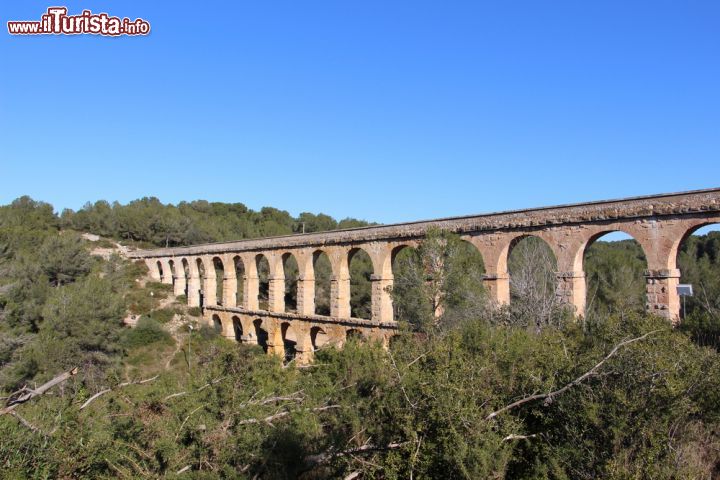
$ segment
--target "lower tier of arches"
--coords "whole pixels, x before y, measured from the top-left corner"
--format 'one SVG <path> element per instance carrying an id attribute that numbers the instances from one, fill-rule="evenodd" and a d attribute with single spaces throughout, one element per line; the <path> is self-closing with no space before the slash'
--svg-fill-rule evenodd
<path id="1" fill-rule="evenodd" d="M 389 344 L 390 340 L 398 331 L 396 322 L 380 322 L 364 319 L 331 317 L 319 315 L 302 315 L 290 312 L 271 312 L 263 310 L 250 310 L 238 307 L 207 306 L 203 312 L 203 318 L 206 324 L 214 328 L 224 337 L 240 343 L 261 345 L 268 354 L 273 354 L 283 357 L 287 361 L 294 359 L 298 364 L 306 364 L 312 361 L 316 350 L 333 346 L 340 347 L 350 338 L 360 338 L 381 343 L 386 348 Z"/>

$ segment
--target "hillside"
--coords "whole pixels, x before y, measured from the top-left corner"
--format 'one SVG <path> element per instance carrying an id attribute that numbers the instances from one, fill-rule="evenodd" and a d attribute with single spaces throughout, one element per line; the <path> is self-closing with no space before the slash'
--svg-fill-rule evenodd
<path id="1" fill-rule="evenodd" d="M 173 245 L 275 234 L 336 228 L 360 222 L 307 214 L 295 218 L 271 208 L 253 212 L 242 206 L 199 202 L 170 207 L 148 198 L 123 206 L 98 202 L 81 211 L 55 215 L 51 206 L 25 197 L 0 208 L 0 387 L 5 404 L 0 420 L 0 473 L 3 478 L 583 478 L 714 478 L 720 475 L 720 357 L 715 339 L 720 332 L 720 234 L 692 237 L 683 245 L 680 261 L 685 277 L 703 293 L 689 301 L 687 317 L 679 330 L 643 312 L 643 255 L 633 241 L 594 243 L 586 255 L 590 312 L 580 323 L 553 301 L 554 266 L 543 245 L 531 239 L 519 243 L 508 260 L 514 281 L 512 306 L 497 311 L 486 305 L 477 256 L 454 236 L 436 231 L 418 251 L 406 250 L 397 267 L 394 297 L 402 330 L 389 350 L 356 338 L 340 350 L 331 347 L 319 350 L 312 365 L 301 368 L 264 354 L 262 348 L 230 342 L 199 322 L 199 311 L 172 295 L 171 286 L 148 281 L 145 265 L 129 262 L 118 254 L 127 245 Z M 367 271 L 361 260 L 351 273 L 357 278 L 353 307 L 360 315 L 369 305 Z M 429 258 L 446 258 L 441 267 L 428 282 Z M 41 395 L 42 385 L 54 378 L 59 382 Z M 437 316 L 433 304 L 443 297 L 443 313 Z"/>

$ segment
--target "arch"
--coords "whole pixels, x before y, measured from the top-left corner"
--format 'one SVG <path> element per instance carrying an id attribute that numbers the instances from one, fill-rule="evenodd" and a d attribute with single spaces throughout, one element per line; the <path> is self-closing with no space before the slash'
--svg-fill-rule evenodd
<path id="1" fill-rule="evenodd" d="M 184 267 L 181 260 L 180 260 L 174 258 L 169 261 L 172 270 L 173 280 L 173 292 L 176 297 L 182 295 L 186 295 L 187 281 L 187 277 L 185 273 Z"/>
<path id="2" fill-rule="evenodd" d="M 159 259 L 156 263 L 157 269 L 159 275 L 159 279 L 157 280 L 161 281 L 165 278 L 165 274 L 162 263 Z"/>
<path id="3" fill-rule="evenodd" d="M 212 318 L 212 326 L 215 332 L 219 334 L 223 334 L 223 328 L 222 321 L 219 315 L 213 313 Z"/>
<path id="4" fill-rule="evenodd" d="M 554 273 L 557 269 L 557 257 L 550 243 L 540 236 L 531 234 L 525 234 L 514 237 L 510 242 L 507 249 L 507 270 L 510 274 L 511 292 L 512 296 L 513 283 L 515 283 L 515 296 L 519 295 L 518 289 L 522 289 L 525 285 L 520 285 L 520 281 L 531 280 L 531 278 L 519 278 L 518 275 L 522 274 L 531 276 L 535 273 L 540 274 L 545 274 L 549 282 L 554 283 Z M 552 293 L 554 293 L 554 288 L 546 288 Z M 514 282 L 512 276 L 516 277 Z M 524 271 L 521 269 L 529 269 Z M 540 271 L 535 269 L 543 269 Z"/>
<path id="5" fill-rule="evenodd" d="M 262 319 L 257 319 L 253 321 L 253 326 L 255 335 L 257 342 L 257 344 L 261 346 L 267 354 L 268 348 L 268 340 L 269 336 L 268 332 L 263 326 Z"/>
<path id="6" fill-rule="evenodd" d="M 580 250 L 579 269 L 585 276 L 585 317 L 589 320 L 599 316 L 615 313 L 622 315 L 632 312 L 641 312 L 646 308 L 647 302 L 645 273 L 648 268 L 648 260 L 643 246 L 630 232 L 618 229 L 609 229 L 596 232 L 589 236 Z"/>
<path id="7" fill-rule="evenodd" d="M 191 258 L 183 258 L 182 260 L 183 270 L 185 271 L 187 280 L 186 289 L 186 293 L 188 304 L 189 306 L 194 307 L 200 306 L 200 292 L 201 290 L 200 279 L 196 262 Z"/>
<path id="8" fill-rule="evenodd" d="M 560 304 L 559 299 L 555 296 L 558 285 L 556 276 L 558 261 L 552 246 L 543 238 L 537 235 L 529 234 L 523 234 L 514 237 L 510 242 L 507 248 L 507 263 L 510 287 L 510 305 L 516 319 L 522 323 L 533 324 L 537 327 L 552 322 Z"/>
<path id="9" fill-rule="evenodd" d="M 297 351 L 298 337 L 296 332 L 289 322 L 285 322 L 281 324 L 281 334 L 283 343 L 284 353 L 284 361 L 288 362 L 296 357 Z"/>
<path id="10" fill-rule="evenodd" d="M 258 306 L 260 310 L 269 310 L 269 288 L 270 286 L 269 281 L 271 272 L 269 259 L 265 254 L 260 253 L 255 256 L 255 258 L 258 280 Z"/>
<path id="11" fill-rule="evenodd" d="M 281 259 L 284 276 L 284 312 L 297 312 L 298 298 L 299 265 L 296 258 L 291 252 L 287 252 L 282 255 Z"/>
<path id="12" fill-rule="evenodd" d="M 310 329 L 310 334 L 311 344 L 314 352 L 323 347 L 329 343 L 330 339 L 325 330 L 320 327 L 316 326 Z"/>
<path id="13" fill-rule="evenodd" d="M 314 314 L 321 315 L 329 316 L 331 311 L 331 279 L 333 275 L 332 265 L 328 254 L 322 250 L 316 250 L 313 254 L 313 268 L 315 287 L 314 297 L 315 303 Z"/>
<path id="14" fill-rule="evenodd" d="M 195 263 L 197 274 L 199 281 L 199 288 L 198 286 L 199 294 L 199 306 L 204 307 L 206 303 L 207 292 L 205 290 L 205 283 L 206 273 L 204 263 L 201 258 L 196 258 L 194 263 Z"/>
<path id="15" fill-rule="evenodd" d="M 348 251 L 346 267 L 350 278 L 350 316 L 355 318 L 370 319 L 372 311 L 371 277 L 374 272 L 372 259 L 366 251 L 356 246 Z"/>
<path id="16" fill-rule="evenodd" d="M 191 270 L 190 263 L 187 258 L 182 258 L 180 263 L 181 263 L 183 274 L 185 275 L 186 279 L 190 278 L 191 274 Z"/>
<path id="17" fill-rule="evenodd" d="M 346 342 L 352 340 L 360 341 L 364 341 L 366 338 L 365 334 L 360 330 L 355 328 L 351 328 L 346 330 L 345 334 L 345 338 Z"/>
<path id="18" fill-rule="evenodd" d="M 232 259 L 233 266 L 235 270 L 235 274 L 236 278 L 237 286 L 235 294 L 236 296 L 236 300 L 235 304 L 239 306 L 244 305 L 244 288 L 245 276 L 246 272 L 244 263 L 240 255 L 235 255 Z"/>
<path id="19" fill-rule="evenodd" d="M 168 274 L 170 277 L 171 282 L 170 282 L 173 286 L 174 288 L 176 281 L 176 274 L 175 272 L 176 268 L 175 263 L 173 259 L 169 259 L 168 262 L 169 270 Z"/>
<path id="20" fill-rule="evenodd" d="M 720 230 L 720 219 L 713 221 L 700 221 L 687 225 L 677 245 L 672 245 L 671 254 L 680 274 L 679 283 L 693 285 L 693 296 L 678 296 L 678 315 L 682 322 L 681 328 L 689 333 L 697 343 L 720 347 L 720 330 L 717 326 L 717 318 L 720 318 Z"/>
<path id="21" fill-rule="evenodd" d="M 677 268 L 681 248 L 688 238 L 694 235 L 705 235 L 715 231 L 720 230 L 720 219 L 713 220 L 699 219 L 685 224 L 684 231 L 671 245 L 668 263 L 669 264 L 668 268 Z"/>
<path id="22" fill-rule="evenodd" d="M 213 266 L 215 276 L 216 280 L 215 291 L 216 305 L 223 305 L 223 299 L 225 276 L 225 269 L 223 261 L 220 257 L 216 256 L 211 259 Z"/>
<path id="23" fill-rule="evenodd" d="M 242 323 L 239 317 L 237 316 L 232 316 L 232 321 L 234 337 L 237 342 L 241 342 L 242 341 L 243 331 Z"/>
<path id="24" fill-rule="evenodd" d="M 421 323 L 422 319 L 432 314 L 434 310 L 431 299 L 427 297 L 427 292 L 424 288 L 427 284 L 427 277 L 419 249 L 408 245 L 399 245 L 392 249 L 390 256 L 390 274 L 393 279 L 392 291 L 393 309 L 393 319 L 407 321 L 413 325 Z"/>

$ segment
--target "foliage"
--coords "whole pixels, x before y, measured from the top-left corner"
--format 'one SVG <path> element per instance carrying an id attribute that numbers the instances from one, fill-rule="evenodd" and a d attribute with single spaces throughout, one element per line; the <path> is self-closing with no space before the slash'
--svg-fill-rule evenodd
<path id="1" fill-rule="evenodd" d="M 426 239 L 422 241 L 418 249 L 406 248 L 397 253 L 393 263 L 394 279 L 392 294 L 397 319 L 410 324 L 416 330 L 428 332 L 441 326 L 445 328 L 464 319 L 477 317 L 487 313 L 487 297 L 482 281 L 484 270 L 481 256 L 475 247 L 451 233 L 435 230 L 428 232 Z"/>
<path id="2" fill-rule="evenodd" d="M 397 318 L 407 326 L 389 347 L 351 338 L 341 350 L 330 347 L 318 350 L 313 365 L 301 368 L 264 354 L 260 347 L 231 343 L 211 328 L 167 330 L 173 314 L 200 316 L 199 309 L 169 304 L 173 289 L 167 284 L 137 281 L 147 274 L 146 266 L 117 257 L 93 261 L 84 239 L 59 227 L 159 245 L 358 226 L 353 220 L 337 222 L 324 215 L 301 214 L 297 219 L 270 207 L 255 213 L 242 205 L 198 202 L 164 205 L 155 199 L 142 199 L 125 206 L 101 202 L 55 217 L 51 206 L 24 197 L 0 209 L 0 388 L 5 396 L 25 385 L 33 387 L 76 365 L 81 373 L 52 391 L 14 409 L 20 417 L 0 415 L 0 464 L 5 478 L 151 478 L 183 476 L 190 478 L 481 478 L 716 478 L 720 474 L 720 355 L 715 349 L 698 346 L 700 336 L 719 332 L 718 234 L 689 238 L 682 247 L 679 259 L 684 281 L 694 284 L 698 295 L 688 301 L 686 322 L 678 329 L 643 312 L 645 260 L 634 242 L 594 243 L 585 253 L 590 309 L 584 322 L 573 322 L 555 302 L 553 258 L 539 241 L 529 238 L 515 244 L 509 259 L 514 304 L 498 312 L 489 308 L 482 282 L 483 264 L 475 248 L 454 235 L 432 231 L 416 250 L 405 249 L 395 255 L 393 296 Z M 350 263 L 352 315 L 369 316 L 371 259 L 358 252 Z M 323 254 L 315 259 L 319 313 L 329 313 L 331 266 Z M 298 268 L 289 261 L 285 299 L 293 304 Z M 554 391 L 558 393 L 503 410 L 524 397 Z M 121 321 L 129 313 L 141 316 L 135 329 L 126 329 Z M 259 275 L 267 296 L 268 269 L 263 266 Z M 636 341 L 610 352 L 625 340 L 643 338 Z"/>
<path id="3" fill-rule="evenodd" d="M 127 348 L 133 348 L 153 344 L 159 342 L 173 344 L 174 342 L 171 336 L 154 317 L 148 317 L 144 316 L 139 319 L 135 328 L 125 331 L 122 337 L 122 343 Z"/>
<path id="4" fill-rule="evenodd" d="M 102 201 L 87 204 L 77 212 L 67 209 L 62 212 L 60 223 L 63 227 L 136 242 L 144 242 L 159 246 L 175 246 L 217 241 L 223 241 L 326 230 L 364 226 L 367 222 L 347 218 L 339 222 L 324 214 L 302 213 L 295 219 L 288 212 L 269 207 L 255 211 L 240 203 L 233 204 L 202 201 L 182 202 L 177 205 L 163 204 L 155 197 L 146 197 L 124 205 Z"/>

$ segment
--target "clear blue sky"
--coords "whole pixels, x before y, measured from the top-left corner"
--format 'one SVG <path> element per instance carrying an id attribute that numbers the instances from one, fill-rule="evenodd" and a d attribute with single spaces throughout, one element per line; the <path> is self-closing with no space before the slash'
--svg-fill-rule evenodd
<path id="1" fill-rule="evenodd" d="M 194 2 L 43 2 L 23 0 L 0 4 L 0 204 L 25 194 L 61 207 L 77 208 L 96 199 L 127 201 L 153 195 L 165 202 L 198 199 L 244 203 L 253 208 L 269 205 L 296 213 L 307 211 L 389 222 L 720 186 L 720 1 L 486 2 L 362 1 Z M 71 14 L 86 9 L 150 21 L 153 32 L 148 37 L 44 36 L 9 36 L 6 20 L 34 20 L 53 4 L 67 5 Z"/>

